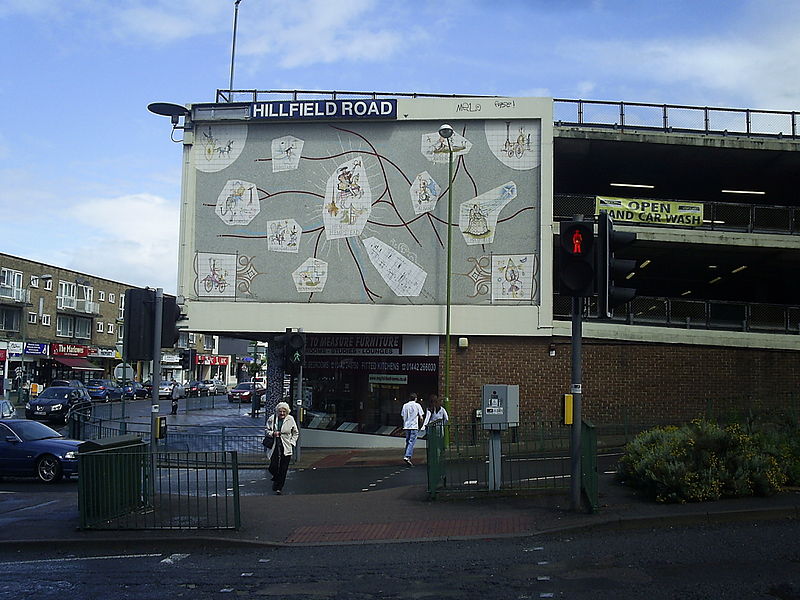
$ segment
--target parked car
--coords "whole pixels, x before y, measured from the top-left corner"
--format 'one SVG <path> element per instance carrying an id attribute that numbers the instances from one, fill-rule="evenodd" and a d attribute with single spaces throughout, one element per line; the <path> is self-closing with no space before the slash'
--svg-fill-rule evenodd
<path id="1" fill-rule="evenodd" d="M 178 389 L 178 397 L 185 397 L 184 385 L 174 381 L 162 381 L 159 386 L 158 394 L 159 398 L 163 398 L 170 399 L 173 393 L 173 389 L 177 387 Z"/>
<path id="2" fill-rule="evenodd" d="M 19 476 L 36 476 L 41 482 L 50 483 L 58 481 L 64 476 L 69 477 L 77 474 L 78 468 L 77 451 L 80 441 L 65 438 L 51 428 L 39 422 L 19 419 L 2 419 L 0 423 L 0 476 L 14 475 Z"/>
<path id="3" fill-rule="evenodd" d="M 117 385 L 113 380 L 105 379 L 91 379 L 86 383 L 86 388 L 89 394 L 92 399 L 107 402 L 113 399 L 121 399 L 123 393 L 122 388 Z"/>
<path id="4" fill-rule="evenodd" d="M 228 392 L 228 398 L 229 402 L 252 402 L 255 397 L 259 403 L 263 403 L 263 397 L 266 392 L 264 386 L 258 383 L 250 382 L 244 382 L 238 384 Z"/>
<path id="5" fill-rule="evenodd" d="M 85 387 L 84 383 L 79 380 L 73 379 L 58 379 L 51 381 L 48 387 L 68 387 L 83 388 Z"/>
<path id="6" fill-rule="evenodd" d="M 39 396 L 28 401 L 25 406 L 25 415 L 27 419 L 46 421 L 59 421 L 65 424 L 72 411 L 86 408 L 92 406 L 92 400 L 86 389 L 67 387 L 48 387 L 39 394 Z"/>
<path id="7" fill-rule="evenodd" d="M 143 384 L 139 382 L 134 382 L 128 381 L 122 386 L 123 398 L 133 399 L 148 398 L 150 394 Z"/>
<path id="8" fill-rule="evenodd" d="M 207 395 L 219 395 L 226 394 L 228 390 L 226 385 L 220 380 L 214 379 L 201 380 L 201 384 L 207 391 Z"/>
<path id="9" fill-rule="evenodd" d="M 14 406 L 9 401 L 4 399 L 0 399 L 0 419 L 14 418 L 16 414 L 16 410 Z"/>
<path id="10" fill-rule="evenodd" d="M 184 384 L 185 395 L 188 397 L 199 397 L 204 395 L 208 395 L 208 390 L 202 386 L 201 382 L 196 380 L 192 380 Z"/>

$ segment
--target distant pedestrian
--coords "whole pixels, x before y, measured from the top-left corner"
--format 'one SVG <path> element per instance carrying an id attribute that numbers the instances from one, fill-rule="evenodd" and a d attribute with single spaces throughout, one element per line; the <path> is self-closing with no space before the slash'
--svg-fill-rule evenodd
<path id="1" fill-rule="evenodd" d="M 285 483 L 290 459 L 299 437 L 299 431 L 294 418 L 289 414 L 290 408 L 286 402 L 279 402 L 276 407 L 276 411 L 268 418 L 265 430 L 265 436 L 275 437 L 275 443 L 267 451 L 267 457 L 269 465 L 268 469 L 272 477 L 272 488 L 277 494 L 281 494 Z"/>
<path id="2" fill-rule="evenodd" d="M 171 383 L 172 384 L 171 393 L 171 415 L 177 415 L 178 407 L 178 401 L 180 397 L 180 390 L 177 382 L 173 379 Z"/>
<path id="3" fill-rule="evenodd" d="M 410 466 L 414 466 L 412 460 L 414 448 L 419 430 L 423 422 L 424 416 L 423 410 L 417 399 L 417 393 L 411 393 L 408 401 L 403 406 L 400 413 L 402 419 L 406 442 L 403 460 Z"/>
<path id="4" fill-rule="evenodd" d="M 446 410 L 441 403 L 439 396 L 435 394 L 431 394 L 429 398 L 428 407 L 423 425 L 424 429 L 430 424 L 435 424 L 445 425 L 449 420 L 449 416 Z"/>

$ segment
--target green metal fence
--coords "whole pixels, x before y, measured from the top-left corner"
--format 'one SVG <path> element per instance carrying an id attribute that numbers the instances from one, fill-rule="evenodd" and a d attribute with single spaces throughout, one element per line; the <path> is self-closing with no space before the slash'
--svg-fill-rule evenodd
<path id="1" fill-rule="evenodd" d="M 141 443 L 140 447 L 81 452 L 79 460 L 79 500 L 80 528 L 88 529 L 239 529 L 241 525 L 239 496 L 237 452 L 149 452 L 147 445 Z"/>
<path id="2" fill-rule="evenodd" d="M 569 427 L 552 422 L 539 422 L 512 427 L 501 433 L 501 461 L 502 479 L 501 490 L 536 490 L 561 489 L 569 486 L 570 463 L 569 452 Z M 433 497 L 438 490 L 455 491 L 478 491 L 488 489 L 489 431 L 483 430 L 480 423 L 457 424 L 452 422 L 445 427 L 449 432 L 449 445 L 444 445 L 444 428 L 428 429 L 428 492 Z"/>

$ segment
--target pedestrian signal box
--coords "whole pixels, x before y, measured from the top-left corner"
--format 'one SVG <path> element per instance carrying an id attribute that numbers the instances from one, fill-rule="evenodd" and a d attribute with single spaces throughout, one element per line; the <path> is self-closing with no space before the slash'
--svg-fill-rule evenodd
<path id="1" fill-rule="evenodd" d="M 574 221 L 561 223 L 558 257 L 558 272 L 559 294 L 563 296 L 584 297 L 589 297 L 594 294 L 595 280 L 595 243 L 593 223 L 575 219 Z"/>
<path id="2" fill-rule="evenodd" d="M 490 430 L 503 430 L 519 424 L 519 385 L 512 385 L 485 384 L 483 388 L 482 399 L 482 428 Z"/>

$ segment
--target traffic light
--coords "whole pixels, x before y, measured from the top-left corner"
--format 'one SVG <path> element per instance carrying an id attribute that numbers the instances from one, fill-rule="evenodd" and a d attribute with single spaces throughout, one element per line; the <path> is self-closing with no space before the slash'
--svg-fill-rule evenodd
<path id="1" fill-rule="evenodd" d="M 578 220 L 561 223 L 559 246 L 559 263 L 558 268 L 559 294 L 564 296 L 587 297 L 594 295 L 595 265 L 595 244 L 593 226 L 591 222 Z"/>
<path id="2" fill-rule="evenodd" d="M 181 357 L 181 366 L 182 370 L 187 371 L 192 371 L 196 362 L 196 350 L 192 349 L 187 349 L 182 352 Z"/>
<path id="3" fill-rule="evenodd" d="M 126 359 L 135 361 L 142 360 L 151 360 L 153 356 L 153 320 L 154 290 L 134 288 L 125 290 L 123 341 Z"/>
<path id="4" fill-rule="evenodd" d="M 598 303 L 598 315 L 602 318 L 611 317 L 613 309 L 633 299 L 636 295 L 636 289 L 616 285 L 615 281 L 624 281 L 628 275 L 636 269 L 636 261 L 632 259 L 621 259 L 615 258 L 615 251 L 636 242 L 636 233 L 615 231 L 613 221 L 607 212 L 601 212 L 598 216 L 597 281 Z"/>
<path id="5" fill-rule="evenodd" d="M 163 296 L 162 303 L 162 315 L 161 348 L 172 348 L 178 343 L 180 332 L 178 328 L 178 322 L 184 318 L 177 304 L 175 296 Z"/>
<path id="6" fill-rule="evenodd" d="M 286 371 L 295 374 L 299 373 L 301 367 L 304 359 L 305 335 L 301 333 L 287 333 L 284 346 L 285 350 L 285 367 Z"/>
<path id="7" fill-rule="evenodd" d="M 153 356 L 153 345 L 155 302 L 155 290 L 149 289 L 132 288 L 125 291 L 123 342 L 127 359 L 134 360 L 151 360 Z M 160 348 L 173 348 L 177 342 L 180 334 L 176 324 L 183 318 L 174 296 L 162 296 L 162 323 Z"/>

